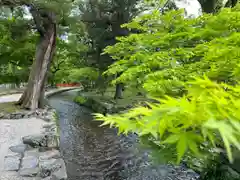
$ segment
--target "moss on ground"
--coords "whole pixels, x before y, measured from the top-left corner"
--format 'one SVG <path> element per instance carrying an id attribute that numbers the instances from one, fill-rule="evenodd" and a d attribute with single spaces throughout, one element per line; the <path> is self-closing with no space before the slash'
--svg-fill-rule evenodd
<path id="1" fill-rule="evenodd" d="M 84 104 L 87 100 L 87 98 L 82 96 L 79 96 L 75 97 L 74 101 L 80 104 Z"/>
<path id="2" fill-rule="evenodd" d="M 146 97 L 138 95 L 137 92 L 136 92 L 129 90 L 125 90 L 123 94 L 123 97 L 124 98 L 115 100 L 113 97 L 114 97 L 114 89 L 109 88 L 104 94 L 97 93 L 96 91 L 80 93 L 82 94 L 76 97 L 75 97 L 74 101 L 79 104 L 84 105 L 91 108 L 95 111 L 98 112 L 103 113 L 104 111 L 103 109 L 113 110 L 113 112 L 121 111 L 122 110 L 127 109 L 139 103 L 140 102 L 146 101 L 147 99 Z M 103 107 L 98 107 L 101 106 Z"/>
<path id="3" fill-rule="evenodd" d="M 14 104 L 17 102 L 6 102 L 4 103 L 0 103 L 0 112 L 3 113 L 12 113 L 22 110 L 20 106 Z"/>

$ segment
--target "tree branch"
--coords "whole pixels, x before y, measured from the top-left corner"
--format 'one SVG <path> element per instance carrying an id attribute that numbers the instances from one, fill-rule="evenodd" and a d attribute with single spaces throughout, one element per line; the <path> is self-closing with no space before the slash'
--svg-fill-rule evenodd
<path id="1" fill-rule="evenodd" d="M 44 9 L 40 7 L 39 8 L 37 4 L 34 4 L 32 0 L 0 0 L 0 6 L 7 6 L 11 7 L 18 6 L 26 6 L 28 7 L 33 18 L 38 32 L 39 32 L 40 36 L 44 36 L 45 35 L 49 25 L 51 24 L 55 24 L 55 19 L 54 15 L 51 11 L 47 11 L 47 9 Z"/>
<path id="2" fill-rule="evenodd" d="M 39 32 L 40 36 L 44 36 L 45 33 L 45 29 L 44 29 L 42 21 L 42 17 L 41 17 L 38 9 L 32 5 L 29 6 L 30 12 L 32 14 L 33 18 L 34 21 L 38 32 Z"/>

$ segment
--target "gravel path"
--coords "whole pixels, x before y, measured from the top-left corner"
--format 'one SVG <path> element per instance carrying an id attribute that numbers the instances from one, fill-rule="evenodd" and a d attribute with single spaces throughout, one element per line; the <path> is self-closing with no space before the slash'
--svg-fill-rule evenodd
<path id="1" fill-rule="evenodd" d="M 16 145 L 21 143 L 21 137 L 26 136 L 32 134 L 37 134 L 41 132 L 42 130 L 42 126 L 47 123 L 46 122 L 40 119 L 34 118 L 29 118 L 31 119 L 10 120 L 0 120 L 0 180 L 21 180 L 23 179 L 17 177 L 16 173 L 12 172 L 4 172 L 4 157 L 8 154 L 8 150 L 10 146 Z M 25 177 L 24 180 L 26 179 L 27 180 Z"/>
<path id="2" fill-rule="evenodd" d="M 0 103 L 10 102 L 14 102 L 19 100 L 22 94 L 23 93 L 19 93 L 15 94 L 12 94 L 8 95 L 0 96 Z M 74 89 L 78 89 L 78 87 L 62 87 L 64 88 L 53 89 L 45 92 L 46 97 L 47 96 L 53 94 L 57 92 L 58 93 L 64 91 L 66 91 Z"/>
<path id="3" fill-rule="evenodd" d="M 21 94 L 10 94 L 12 95 L 8 95 L 0 96 L 0 103 L 9 102 L 13 102 L 18 100 L 19 98 L 20 100 Z"/>

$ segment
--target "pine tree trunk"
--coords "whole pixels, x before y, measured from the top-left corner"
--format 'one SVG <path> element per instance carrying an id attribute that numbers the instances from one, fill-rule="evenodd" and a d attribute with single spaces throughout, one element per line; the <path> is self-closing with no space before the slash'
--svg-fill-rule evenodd
<path id="1" fill-rule="evenodd" d="M 237 4 L 238 0 L 227 0 L 226 4 L 224 5 L 223 1 L 219 0 L 198 0 L 201 5 L 202 9 L 203 12 L 208 13 L 215 13 L 219 11 L 222 7 L 233 7 Z"/>
<path id="2" fill-rule="evenodd" d="M 217 4 L 217 0 L 198 0 L 201 5 L 202 9 L 203 12 L 208 13 L 214 13 L 216 9 L 215 9 Z"/>
<path id="3" fill-rule="evenodd" d="M 124 85 L 121 83 L 117 84 L 116 83 L 116 88 L 115 92 L 114 99 L 123 99 L 123 97 Z"/>
<path id="4" fill-rule="evenodd" d="M 123 99 L 124 84 L 122 83 L 118 83 L 117 85 L 116 83 L 115 96 L 114 94 L 114 99 Z M 119 73 L 116 75 L 116 79 L 117 78 L 123 73 Z"/>
<path id="5" fill-rule="evenodd" d="M 45 28 L 45 29 L 44 33 L 40 34 L 40 40 L 37 47 L 36 52 L 35 58 L 36 58 L 32 66 L 32 67 L 29 78 L 27 87 L 22 96 L 18 102 L 18 104 L 22 106 L 24 108 L 34 110 L 38 108 L 42 108 L 44 104 L 44 92 L 45 86 L 47 79 L 47 75 L 55 49 L 56 43 L 56 27 L 55 23 L 49 22 Z"/>

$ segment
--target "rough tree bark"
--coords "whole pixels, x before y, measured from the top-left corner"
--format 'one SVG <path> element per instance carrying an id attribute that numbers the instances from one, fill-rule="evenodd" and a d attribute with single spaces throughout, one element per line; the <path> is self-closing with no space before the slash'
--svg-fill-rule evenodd
<path id="1" fill-rule="evenodd" d="M 116 88 L 115 92 L 114 99 L 123 99 L 123 97 L 124 85 L 121 83 L 117 84 L 116 83 Z"/>
<path id="2" fill-rule="evenodd" d="M 20 99 L 19 98 L 18 104 L 25 108 L 33 110 L 39 108 L 43 107 L 45 85 L 47 80 L 47 73 L 50 67 L 51 61 L 52 60 L 56 45 L 56 28 L 55 17 L 54 13 L 45 11 L 46 10 L 38 8 L 31 6 L 30 11 L 33 17 L 38 31 L 40 35 L 38 44 L 36 49 L 35 60 L 33 63 L 32 68 L 30 73 L 27 87 Z"/>
<path id="3" fill-rule="evenodd" d="M 233 7 L 237 4 L 238 0 L 198 0 L 201 5 L 202 9 L 203 12 L 208 13 L 215 13 L 219 11 L 222 7 Z"/>
<path id="4" fill-rule="evenodd" d="M 124 84 L 122 83 L 118 83 L 117 85 L 116 83 L 115 96 L 114 94 L 114 99 L 122 99 L 123 98 Z M 116 76 L 116 78 L 120 76 L 121 74 L 122 73 L 118 73 Z"/>
<path id="5" fill-rule="evenodd" d="M 215 12 L 216 7 L 218 0 L 198 0 L 201 5 L 202 9 L 203 12 L 207 13 L 211 13 Z"/>

